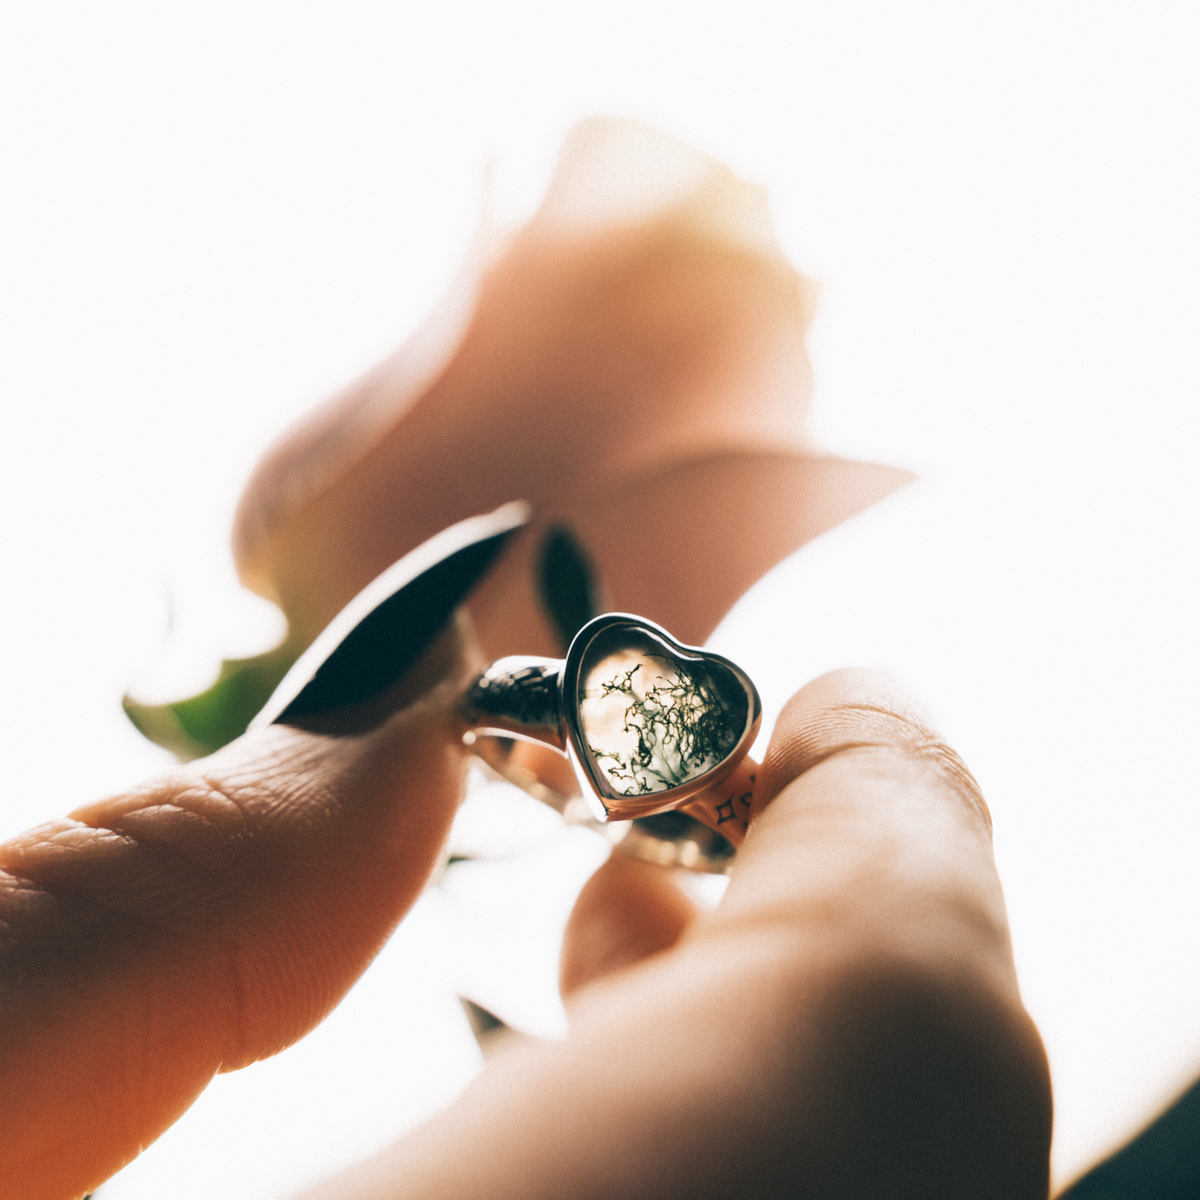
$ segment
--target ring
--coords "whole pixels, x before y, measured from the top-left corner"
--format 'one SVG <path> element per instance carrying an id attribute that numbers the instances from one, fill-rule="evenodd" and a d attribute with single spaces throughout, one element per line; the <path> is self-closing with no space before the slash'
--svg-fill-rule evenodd
<path id="1" fill-rule="evenodd" d="M 746 757 L 761 722 L 761 698 L 747 674 L 726 658 L 679 643 L 653 621 L 613 612 L 585 624 L 571 641 L 566 659 L 504 658 L 479 676 L 460 699 L 465 736 L 484 763 L 561 813 L 571 823 L 590 823 L 627 855 L 657 864 L 724 873 L 754 814 L 754 763 Z M 529 516 L 529 506 L 518 501 L 446 529 L 392 565 L 349 601 L 290 668 L 249 728 L 291 723 L 350 733 L 372 727 L 390 712 L 388 698 Z M 515 738 L 544 743 L 570 758 L 587 802 L 541 781 L 537 773 L 511 761 Z M 475 740 L 474 731 L 501 735 Z"/>
<path id="2" fill-rule="evenodd" d="M 729 780 L 747 755 L 761 724 L 761 698 L 745 671 L 721 655 L 681 644 L 654 622 L 630 614 L 608 613 L 591 620 L 573 638 L 565 659 L 514 657 L 499 659 L 472 683 L 461 700 L 460 712 L 472 731 L 542 742 L 568 755 L 596 820 L 604 822 L 642 820 L 676 810 Z M 637 836 L 658 841 L 678 841 L 672 834 L 644 829 Z"/>

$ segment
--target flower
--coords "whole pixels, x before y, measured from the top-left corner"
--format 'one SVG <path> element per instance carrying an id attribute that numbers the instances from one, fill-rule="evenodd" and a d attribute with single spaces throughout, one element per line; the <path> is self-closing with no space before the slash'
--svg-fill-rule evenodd
<path id="1" fill-rule="evenodd" d="M 273 657 L 225 665 L 224 692 L 243 686 L 245 714 L 226 726 L 217 742 L 236 733 L 289 662 L 365 583 L 422 541 L 462 518 L 519 498 L 531 502 L 537 517 L 472 599 L 470 610 L 485 654 L 559 654 L 563 649 L 538 595 L 535 564 L 548 527 L 567 526 L 592 563 L 606 607 L 650 617 L 687 643 L 699 644 L 755 580 L 801 545 L 892 491 L 909 477 L 898 469 L 822 456 L 809 443 L 804 425 L 813 383 L 804 337 L 815 305 L 815 288 L 784 258 L 772 231 L 764 190 L 739 180 L 728 168 L 652 129 L 627 121 L 593 118 L 571 132 L 542 207 L 499 253 L 481 256 L 426 327 L 382 364 L 304 418 L 267 452 L 248 483 L 236 515 L 233 547 L 245 584 L 281 606 L 289 621 L 288 645 Z M 203 725 L 203 697 L 172 708 L 185 722 Z M 207 749 L 214 741 L 201 730 L 192 740 Z"/>

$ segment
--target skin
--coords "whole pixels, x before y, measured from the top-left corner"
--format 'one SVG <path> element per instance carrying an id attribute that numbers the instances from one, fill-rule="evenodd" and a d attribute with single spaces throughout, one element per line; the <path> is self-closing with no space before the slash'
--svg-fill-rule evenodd
<path id="1" fill-rule="evenodd" d="M 307 1200 L 539 1197 L 1045 1197 L 1051 1110 L 1040 1041 L 1019 1001 L 986 809 L 968 772 L 879 677 L 844 671 L 809 684 L 784 712 L 760 773 L 755 818 L 723 903 L 700 916 L 666 870 L 614 857 L 585 888 L 570 922 L 562 972 L 573 1025 L 567 1041 L 502 1052 L 452 1109 L 378 1159 L 305 1195 Z M 464 783 L 465 757 L 453 703 L 480 662 L 462 623 L 449 629 L 402 685 L 373 712 L 342 713 L 306 729 L 271 727 L 129 793 L 91 804 L 0 847 L 0 1196 L 22 1200 L 69 1200 L 98 1185 L 180 1115 L 214 1074 L 275 1053 L 318 1024 L 369 962 L 435 869 Z"/>
<path id="2" fill-rule="evenodd" d="M 96 1187 L 177 1119 L 214 1075 L 276 1053 L 318 1024 L 366 967 L 436 868 L 464 785 L 467 759 L 453 705 L 480 662 L 464 625 L 455 624 L 376 712 L 344 714 L 304 729 L 275 726 L 249 734 L 228 748 L 125 793 L 89 805 L 0 846 L 0 1196 L 7 1200 L 68 1200 Z"/>
<path id="3" fill-rule="evenodd" d="M 614 858 L 585 888 L 570 924 L 562 971 L 572 1030 L 562 1044 L 522 1044 L 497 1056 L 457 1103 L 423 1129 L 358 1169 L 305 1193 L 302 1200 L 439 1200 L 467 1196 L 545 1198 L 872 1197 L 1038 1199 L 1047 1195 L 1051 1111 L 1048 1072 L 1040 1040 L 1020 1002 L 986 808 L 968 771 L 883 677 L 840 671 L 808 685 L 783 713 L 762 770 L 761 800 L 770 804 L 752 826 L 724 900 L 712 914 L 697 915 L 663 870 Z"/>
<path id="4" fill-rule="evenodd" d="M 1046 1195 L 1050 1112 L 1045 1056 L 1019 1000 L 986 818 L 971 777 L 882 680 L 846 673 L 810 684 L 784 714 L 757 780 L 752 823 L 725 901 L 701 917 L 665 871 L 615 857 L 585 889 L 570 923 L 562 968 L 573 1028 L 564 1043 L 511 1049 L 442 1117 L 371 1164 L 309 1193 L 309 1200 L 500 1197 L 1030 1197 Z M 592 124 L 546 208 L 484 274 L 431 356 L 407 348 L 292 430 L 260 464 L 241 503 L 234 540 L 242 578 L 286 609 L 295 645 L 305 645 L 360 587 L 429 534 L 522 494 L 544 521 L 566 521 L 592 556 L 610 607 L 643 613 L 698 645 L 747 586 L 793 549 L 900 486 L 905 473 L 813 455 L 802 433 L 811 379 L 803 341 L 812 293 L 774 246 L 762 194 L 697 157 L 686 189 L 640 168 L 629 179 L 666 188 L 637 218 L 569 215 L 571 195 L 611 193 L 606 126 Z M 514 547 L 471 600 L 478 641 L 455 625 L 395 692 L 372 711 L 255 732 L 217 754 L 0 845 L 0 1200 L 73 1200 L 109 1177 L 180 1115 L 213 1076 L 277 1052 L 319 1023 L 364 969 L 437 867 L 467 767 L 453 705 L 482 655 L 560 653 L 532 590 L 536 527 Z M 636 548 L 658 547 L 653 572 Z M 585 141 L 604 143 L 591 167 Z"/>

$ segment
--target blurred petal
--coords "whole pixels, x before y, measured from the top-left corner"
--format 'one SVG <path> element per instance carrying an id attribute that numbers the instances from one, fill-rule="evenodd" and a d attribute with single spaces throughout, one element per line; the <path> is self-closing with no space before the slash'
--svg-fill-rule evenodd
<path id="1" fill-rule="evenodd" d="M 698 641 L 750 581 L 806 537 L 894 488 L 870 467 L 871 485 L 847 484 L 850 465 L 814 467 L 792 494 L 820 517 L 792 512 L 792 495 L 753 508 L 734 502 L 700 558 L 671 553 L 645 602 L 632 581 L 644 564 L 646 538 L 621 541 L 629 523 L 618 502 L 630 486 L 643 486 L 645 499 L 677 513 L 696 498 L 645 482 L 666 468 L 721 453 L 805 453 L 803 426 L 812 380 L 803 340 L 815 289 L 785 261 L 771 231 L 764 194 L 704 155 L 630 122 L 595 120 L 572 133 L 543 207 L 473 284 L 464 280 L 447 308 L 451 315 L 283 438 L 266 457 L 243 495 L 234 537 L 239 567 L 247 584 L 284 606 L 298 642 L 308 642 L 356 590 L 414 545 L 463 517 L 523 497 L 545 519 L 577 512 L 583 501 L 618 505 L 607 524 L 572 523 L 601 567 L 601 583 L 615 603 L 628 591 L 670 626 L 677 611 L 687 625 L 678 636 Z M 707 606 L 694 596 L 717 561 L 746 537 L 757 575 L 743 571 Z M 539 619 L 536 606 L 493 595 L 491 612 L 508 611 L 515 623 L 505 632 L 520 641 Z M 692 484 L 685 467 L 677 487 Z"/>
<path id="2" fill-rule="evenodd" d="M 603 584 L 604 601 L 610 610 L 632 612 L 658 622 L 687 644 L 701 645 L 740 596 L 769 569 L 800 546 L 887 495 L 912 478 L 907 472 L 890 467 L 801 453 L 722 453 L 663 466 L 576 499 L 549 518 L 566 526 L 586 546 Z M 557 639 L 538 603 L 533 560 L 541 530 L 534 527 L 521 536 L 472 600 L 471 612 L 486 654 L 559 654 Z"/>

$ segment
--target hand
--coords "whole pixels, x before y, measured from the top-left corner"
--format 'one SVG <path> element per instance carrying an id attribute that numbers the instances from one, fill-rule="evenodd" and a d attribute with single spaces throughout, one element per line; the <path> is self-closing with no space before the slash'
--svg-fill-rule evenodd
<path id="1" fill-rule="evenodd" d="M 463 624 L 452 624 L 389 698 L 395 712 L 369 731 L 334 735 L 314 721 L 307 730 L 276 725 L 247 735 L 228 748 L 120 796 L 93 803 L 0 847 L 0 1197 L 4 1200 L 72 1200 L 106 1179 L 179 1117 L 214 1075 L 271 1055 L 302 1036 L 325 1016 L 364 969 L 435 870 L 462 790 L 466 763 L 454 703 L 481 663 Z"/>
<path id="2" fill-rule="evenodd" d="M 752 826 L 724 900 L 712 914 L 697 915 L 663 870 L 615 856 L 589 883 L 573 914 L 563 963 L 572 1032 L 562 1044 L 522 1044 L 498 1055 L 452 1109 L 368 1164 L 305 1194 L 304 1200 L 609 1198 L 853 1197 L 1042 1198 L 1047 1194 L 1051 1111 L 1048 1073 L 1040 1040 L 1020 1002 L 985 805 L 969 772 L 882 677 L 850 670 L 823 677 L 797 694 L 782 716 L 759 776 L 760 797 L 772 802 Z"/>
<path id="3" fill-rule="evenodd" d="M 637 219 L 604 182 L 615 216 L 563 223 L 562 200 L 589 190 L 560 187 L 539 216 L 482 278 L 477 300 L 433 356 L 411 346 L 303 425 L 264 460 L 242 503 L 236 539 L 243 578 L 286 607 L 294 650 L 302 647 L 365 581 L 437 528 L 519 494 L 536 501 L 542 522 L 566 521 L 595 559 L 609 604 L 658 619 L 683 640 L 699 644 L 748 584 L 797 546 L 901 485 L 904 472 L 815 456 L 802 433 L 810 377 L 802 343 L 811 294 L 770 241 L 762 195 L 697 155 L 694 170 L 672 145 L 660 171 L 648 169 L 645 131 L 633 131 L 638 169 L 613 176 L 637 182 Z M 278 1051 L 314 1025 L 356 978 L 433 871 L 462 786 L 465 754 L 450 730 L 453 699 L 479 664 L 473 645 L 454 632 L 433 650 L 388 719 L 370 731 L 332 738 L 320 727 L 266 730 L 140 789 L 93 805 L 0 849 L 0 1200 L 59 1200 L 103 1180 L 180 1114 L 212 1075 Z M 487 655 L 558 651 L 533 592 L 533 534 L 507 556 L 471 603 Z M 620 903 L 600 906 L 616 931 L 657 929 L 652 949 L 692 920 L 686 904 L 643 873 L 663 902 L 622 923 Z M 562 179 L 608 173 L 613 144 L 631 132 L 596 124 L 580 131 Z M 700 920 L 663 962 L 686 962 L 719 918 Z M 581 990 L 578 1046 L 585 1046 L 594 997 L 609 995 L 600 982 Z M 749 851 L 738 879 L 752 879 L 763 852 Z M 657 546 L 655 572 L 630 547 Z M 587 894 L 614 883 L 615 862 Z"/>

